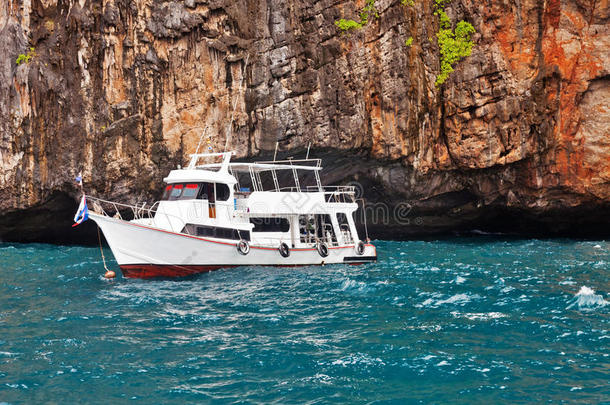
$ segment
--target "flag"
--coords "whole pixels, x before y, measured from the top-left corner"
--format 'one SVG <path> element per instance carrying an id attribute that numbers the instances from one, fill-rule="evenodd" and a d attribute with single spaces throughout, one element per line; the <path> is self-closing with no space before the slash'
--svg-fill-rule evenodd
<path id="1" fill-rule="evenodd" d="M 75 223 L 71 226 L 74 227 L 76 226 L 88 219 L 88 209 L 86 200 L 85 195 L 83 195 L 80 204 L 76 213 L 74 217 L 74 221 Z"/>
<path id="2" fill-rule="evenodd" d="M 83 183 L 82 182 L 82 174 L 79 172 L 78 176 L 75 179 L 76 183 L 80 185 L 82 188 Z"/>

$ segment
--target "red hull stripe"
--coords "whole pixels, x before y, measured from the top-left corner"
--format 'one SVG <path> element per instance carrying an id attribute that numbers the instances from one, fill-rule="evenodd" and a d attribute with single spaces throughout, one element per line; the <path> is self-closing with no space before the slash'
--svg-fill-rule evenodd
<path id="1" fill-rule="evenodd" d="M 147 226 L 139 224 L 132 223 L 128 221 L 118 221 L 124 224 L 155 231 L 179 236 L 195 239 L 207 242 L 220 244 L 232 246 L 236 246 L 237 242 L 233 243 L 223 242 L 180 233 L 177 233 L 161 229 Z M 257 246 L 251 245 L 251 249 L 270 250 L 277 250 L 277 248 Z M 345 245 L 347 246 L 329 247 L 330 250 L 339 249 L 354 248 L 354 245 Z M 317 248 L 293 248 L 292 251 L 315 251 Z M 375 247 L 371 244 L 365 244 L 365 246 L 370 246 Z M 226 265 L 221 267 L 227 267 Z"/>
<path id="2" fill-rule="evenodd" d="M 143 279 L 154 278 L 167 278 L 184 277 L 207 272 L 224 268 L 239 267 L 235 265 L 168 265 L 146 264 L 133 264 L 129 265 L 121 265 L 120 268 L 125 278 L 139 278 Z M 279 267 L 299 267 L 312 266 L 309 264 L 291 264 L 289 265 L 262 265 L 260 266 Z M 365 262 L 347 262 L 342 264 L 358 265 L 365 264 Z"/>

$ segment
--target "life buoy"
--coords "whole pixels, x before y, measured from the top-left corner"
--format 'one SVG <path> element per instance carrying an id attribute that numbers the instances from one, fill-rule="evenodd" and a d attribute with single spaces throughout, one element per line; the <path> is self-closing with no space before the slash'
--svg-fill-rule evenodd
<path id="1" fill-rule="evenodd" d="M 356 247 L 356 253 L 359 255 L 363 255 L 365 250 L 365 245 L 363 241 L 359 241 Z"/>
<path id="2" fill-rule="evenodd" d="M 329 253 L 329 252 L 328 248 L 326 244 L 322 242 L 319 242 L 317 245 L 317 250 L 321 257 L 327 257 Z"/>
<path id="3" fill-rule="evenodd" d="M 243 255 L 247 255 L 249 253 L 250 249 L 249 243 L 246 240 L 242 239 L 237 244 L 237 249 L 239 253 Z"/>
<path id="4" fill-rule="evenodd" d="M 285 258 L 289 257 L 290 255 L 290 250 L 289 246 L 285 243 L 281 243 L 278 249 L 281 256 Z"/>

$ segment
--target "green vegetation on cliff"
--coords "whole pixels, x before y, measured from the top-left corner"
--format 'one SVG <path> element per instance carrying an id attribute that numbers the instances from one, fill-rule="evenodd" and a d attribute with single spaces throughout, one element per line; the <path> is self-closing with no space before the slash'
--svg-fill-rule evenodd
<path id="1" fill-rule="evenodd" d="M 464 58 L 470 56 L 474 44 L 471 37 L 476 31 L 472 25 L 465 21 L 459 21 L 456 25 L 455 30 L 453 30 L 451 20 L 444 10 L 444 6 L 451 0 L 435 0 L 435 13 L 439 18 L 439 31 L 437 35 L 440 57 L 440 72 L 435 81 L 436 86 L 443 84 L 454 70 L 454 65 Z"/>
<path id="2" fill-rule="evenodd" d="M 29 63 L 31 59 L 35 56 L 36 56 L 35 49 L 34 47 L 30 47 L 27 53 L 28 54 L 19 54 L 16 60 L 16 64 L 19 65 L 22 63 Z"/>
<path id="3" fill-rule="evenodd" d="M 434 0 L 434 13 L 439 19 L 439 30 L 436 34 L 439 47 L 439 53 L 440 71 L 435 81 L 437 87 L 443 84 L 454 70 L 454 66 L 461 60 L 471 55 L 474 44 L 472 40 L 472 35 L 476 32 L 474 28 L 470 23 L 463 20 L 457 22 L 454 30 L 452 27 L 452 21 L 443 8 L 452 0 Z M 375 0 L 367 0 L 365 7 L 360 12 L 360 21 L 348 19 L 340 19 L 335 21 L 335 25 L 343 32 L 361 28 L 367 24 L 372 16 L 379 19 L 379 13 L 375 6 Z M 399 0 L 402 5 L 410 7 L 415 5 L 415 0 Z M 410 37 L 405 40 L 405 46 L 410 47 L 413 43 L 413 37 Z"/>
<path id="4" fill-rule="evenodd" d="M 372 14 L 375 18 L 379 18 L 379 14 L 374 4 L 376 0 L 367 0 L 366 4 L 359 14 L 360 16 L 360 21 L 358 22 L 354 20 L 348 19 L 340 19 L 335 21 L 335 25 L 344 32 L 354 29 L 359 29 L 366 25 Z"/>

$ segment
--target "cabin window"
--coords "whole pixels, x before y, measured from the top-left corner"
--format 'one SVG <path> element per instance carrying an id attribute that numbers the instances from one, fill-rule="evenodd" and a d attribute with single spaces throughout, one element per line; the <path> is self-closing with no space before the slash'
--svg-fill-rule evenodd
<path id="1" fill-rule="evenodd" d="M 162 200 L 177 200 L 200 199 L 207 200 L 211 202 L 220 201 L 227 201 L 230 196 L 230 189 L 228 185 L 220 183 L 180 183 L 167 185 L 162 196 Z"/>
<path id="2" fill-rule="evenodd" d="M 229 199 L 230 195 L 230 190 L 228 186 L 228 185 L 221 183 L 216 183 L 216 200 L 221 201 L 226 201 Z"/>
<path id="3" fill-rule="evenodd" d="M 184 186 L 184 188 L 182 194 L 181 199 L 195 199 L 198 193 L 199 187 L 199 185 L 195 183 L 189 183 Z"/>
<path id="4" fill-rule="evenodd" d="M 206 200 L 215 201 L 227 201 L 230 196 L 230 190 L 227 184 L 220 183 L 203 183 L 197 198 Z"/>
<path id="5" fill-rule="evenodd" d="M 258 217 L 256 218 L 250 218 L 250 222 L 254 225 L 253 232 L 288 232 L 290 229 L 290 225 L 288 219 L 284 218 L 272 217 Z"/>
<path id="6" fill-rule="evenodd" d="M 203 237 L 209 237 L 227 239 L 237 240 L 244 239 L 250 242 L 250 232 L 246 230 L 240 230 L 236 229 L 199 225 L 191 224 L 187 224 L 182 231 L 182 233 Z"/>
<path id="7" fill-rule="evenodd" d="M 174 186 L 173 184 L 173 189 L 171 191 L 169 199 L 172 200 L 174 200 L 179 199 L 182 193 L 183 189 L 183 185 L 181 184 L 175 184 Z"/>
<path id="8" fill-rule="evenodd" d="M 213 193 L 213 184 L 211 183 L 201 183 L 197 199 L 209 200 L 209 196 L 214 194 Z"/>
<path id="9" fill-rule="evenodd" d="M 161 200 L 168 200 L 173 186 L 171 185 L 167 185 L 165 189 L 162 197 Z"/>

